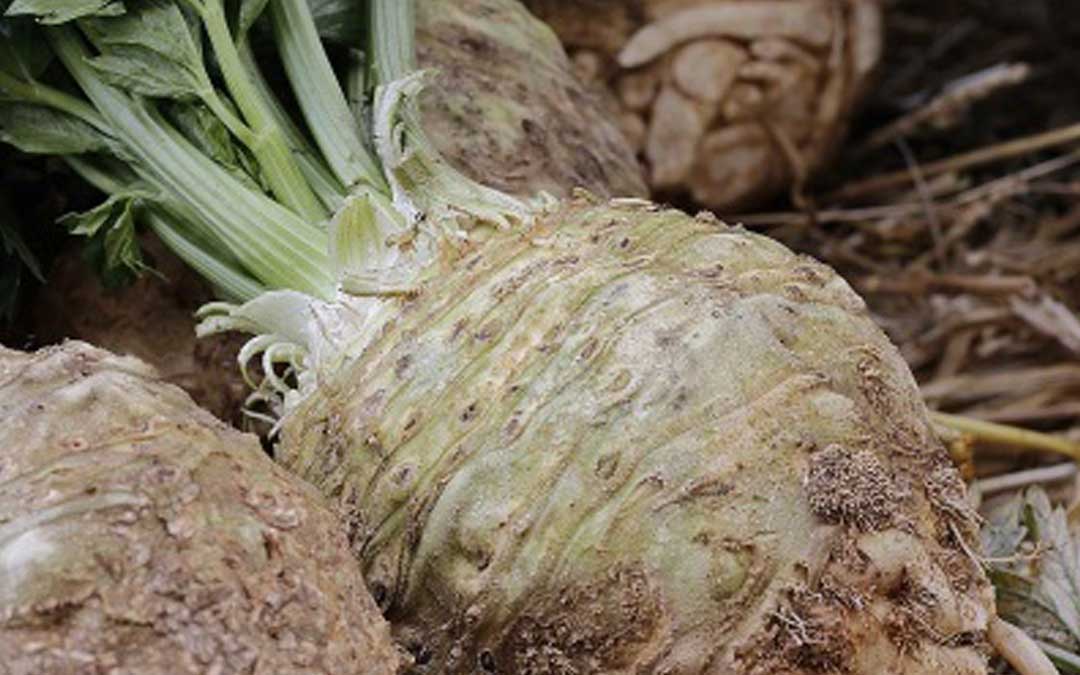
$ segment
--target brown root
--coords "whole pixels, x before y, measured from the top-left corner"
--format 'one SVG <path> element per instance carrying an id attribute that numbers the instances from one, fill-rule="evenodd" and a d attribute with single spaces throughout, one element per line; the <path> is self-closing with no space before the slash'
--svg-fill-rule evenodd
<path id="1" fill-rule="evenodd" d="M 180 389 L 157 380 L 147 365 L 129 357 L 121 358 L 79 342 L 26 354 L 0 348 L 0 671 L 12 675 L 137 672 L 144 675 L 172 675 L 281 673 L 394 675 L 403 662 L 351 556 L 338 520 L 313 490 L 272 463 L 255 437 L 235 431 L 195 406 Z"/>

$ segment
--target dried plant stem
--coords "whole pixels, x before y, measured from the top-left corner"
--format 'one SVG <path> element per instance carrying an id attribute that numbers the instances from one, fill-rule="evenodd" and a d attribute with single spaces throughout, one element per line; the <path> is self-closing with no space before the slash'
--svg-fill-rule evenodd
<path id="1" fill-rule="evenodd" d="M 1021 675 L 1059 675 L 1058 670 L 1035 641 L 1022 630 L 996 616 L 990 623 L 987 637 L 994 648 Z"/>
<path id="2" fill-rule="evenodd" d="M 1080 443 L 1052 435 L 1011 426 L 972 418 L 938 412 L 930 412 L 933 423 L 973 436 L 980 441 L 1002 444 L 1030 450 L 1054 452 L 1068 456 L 1075 460 L 1080 460 Z"/>
<path id="3" fill-rule="evenodd" d="M 991 67 L 965 76 L 949 84 L 942 92 L 925 104 L 873 133 L 855 152 L 860 155 L 907 137 L 923 125 L 932 125 L 940 129 L 956 127 L 964 117 L 964 113 L 970 106 L 1005 87 L 1016 85 L 1026 81 L 1032 69 L 1026 63 L 1000 63 Z"/>
<path id="4" fill-rule="evenodd" d="M 995 493 L 1009 491 L 1033 485 L 1059 482 L 1075 476 L 1078 470 L 1077 463 L 1069 462 L 1050 466 L 1027 470 L 995 476 L 975 482 L 976 490 L 983 496 Z"/>
<path id="5" fill-rule="evenodd" d="M 871 227 L 878 219 L 897 219 L 925 213 L 925 203 L 919 199 L 880 205 L 851 208 L 822 209 L 810 214 L 799 211 L 746 213 L 731 215 L 728 220 L 751 226 L 772 227 L 782 225 L 805 226 L 815 222 L 845 223 L 855 226 Z M 1061 156 L 1033 165 L 1015 173 L 991 180 L 949 197 L 947 203 L 944 196 L 935 196 L 941 206 L 965 206 L 993 199 L 997 194 L 1003 198 L 1012 196 L 1022 189 L 1027 189 L 1030 182 L 1070 167 L 1080 161 L 1080 151 L 1072 151 Z M 924 180 L 926 167 L 921 167 Z"/>
<path id="6" fill-rule="evenodd" d="M 1074 654 L 1054 645 L 1039 640 L 1035 640 L 1036 645 L 1039 646 L 1052 661 L 1065 667 L 1070 668 L 1070 672 L 1075 672 L 1080 669 L 1080 659 Z"/>
<path id="7" fill-rule="evenodd" d="M 1040 150 L 1080 140 L 1080 122 L 1065 127 L 996 144 L 926 164 L 921 166 L 921 175 L 927 178 L 947 172 L 962 170 L 1034 152 Z M 827 201 L 851 199 L 894 188 L 910 185 L 916 178 L 908 168 L 850 184 L 828 195 Z"/>

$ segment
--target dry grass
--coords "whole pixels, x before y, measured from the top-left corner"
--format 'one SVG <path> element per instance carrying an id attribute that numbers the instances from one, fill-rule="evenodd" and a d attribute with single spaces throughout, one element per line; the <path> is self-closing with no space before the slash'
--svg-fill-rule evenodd
<path id="1" fill-rule="evenodd" d="M 855 125 L 851 142 L 826 181 L 790 202 L 805 204 L 804 208 L 749 215 L 742 220 L 832 264 L 865 296 L 876 318 L 900 346 L 935 409 L 1040 430 L 1080 441 L 1080 57 L 1080 15 L 1064 0 L 957 0 L 903 0 L 889 4 L 887 59 L 871 99 Z M 983 453 L 976 465 L 981 476 L 1019 468 L 1015 461 L 997 461 Z"/>

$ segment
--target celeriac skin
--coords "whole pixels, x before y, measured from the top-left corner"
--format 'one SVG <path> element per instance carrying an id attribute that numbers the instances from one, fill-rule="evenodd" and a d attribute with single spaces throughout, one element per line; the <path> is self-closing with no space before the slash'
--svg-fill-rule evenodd
<path id="1" fill-rule="evenodd" d="M 422 96 L 423 126 L 440 152 L 454 167 L 476 181 L 510 194 L 529 198 L 542 191 L 557 196 L 568 196 L 571 189 L 579 186 L 601 196 L 646 196 L 643 173 L 618 126 L 616 112 L 600 95 L 584 85 L 575 76 L 565 52 L 553 32 L 518 3 L 504 0 L 420 0 L 417 4 L 416 48 L 419 66 L 437 71 L 433 84 Z"/>
<path id="2" fill-rule="evenodd" d="M 339 524 L 315 492 L 267 459 L 254 436 L 238 433 L 195 406 L 179 388 L 161 383 L 147 365 L 75 341 L 30 354 L 0 348 L 0 672 L 10 675 L 108 673 L 149 675 L 220 674 L 393 675 L 401 662 L 386 627 L 350 558 Z"/>
<path id="3" fill-rule="evenodd" d="M 523 231 L 494 233 L 456 257 L 447 253 L 435 281 L 404 301 L 354 360 L 320 369 L 316 387 L 284 420 L 278 460 L 322 490 L 348 517 L 352 547 L 401 644 L 417 657 L 416 672 L 548 674 L 581 673 L 983 673 L 992 594 L 979 564 L 968 554 L 976 528 L 960 479 L 931 429 L 909 369 L 845 282 L 830 269 L 761 236 L 642 203 L 599 203 L 580 197 L 554 206 Z"/>

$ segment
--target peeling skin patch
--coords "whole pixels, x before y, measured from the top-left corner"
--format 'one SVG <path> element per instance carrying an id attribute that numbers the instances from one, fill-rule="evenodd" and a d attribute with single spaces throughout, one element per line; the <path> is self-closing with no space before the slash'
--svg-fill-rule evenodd
<path id="1" fill-rule="evenodd" d="M 905 571 L 897 585 L 890 593 L 893 602 L 893 610 L 885 619 L 883 628 L 891 641 L 905 651 L 916 651 L 921 642 L 928 640 L 939 642 L 943 640 L 943 636 L 933 629 L 933 613 L 941 601 L 933 592 Z"/>
<path id="2" fill-rule="evenodd" d="M 970 502 L 966 499 L 964 485 L 957 475 L 947 463 L 931 471 L 924 481 L 926 492 L 932 506 L 954 523 L 963 528 L 966 534 L 974 534 L 977 530 L 978 517 L 972 508 Z"/>
<path id="3" fill-rule="evenodd" d="M 810 466 L 806 480 L 806 488 L 811 509 L 815 515 L 828 523 L 850 525 L 861 531 L 876 531 L 890 525 L 901 496 L 880 460 L 871 452 L 866 450 L 850 451 L 838 445 L 831 445 L 810 457 Z"/>

